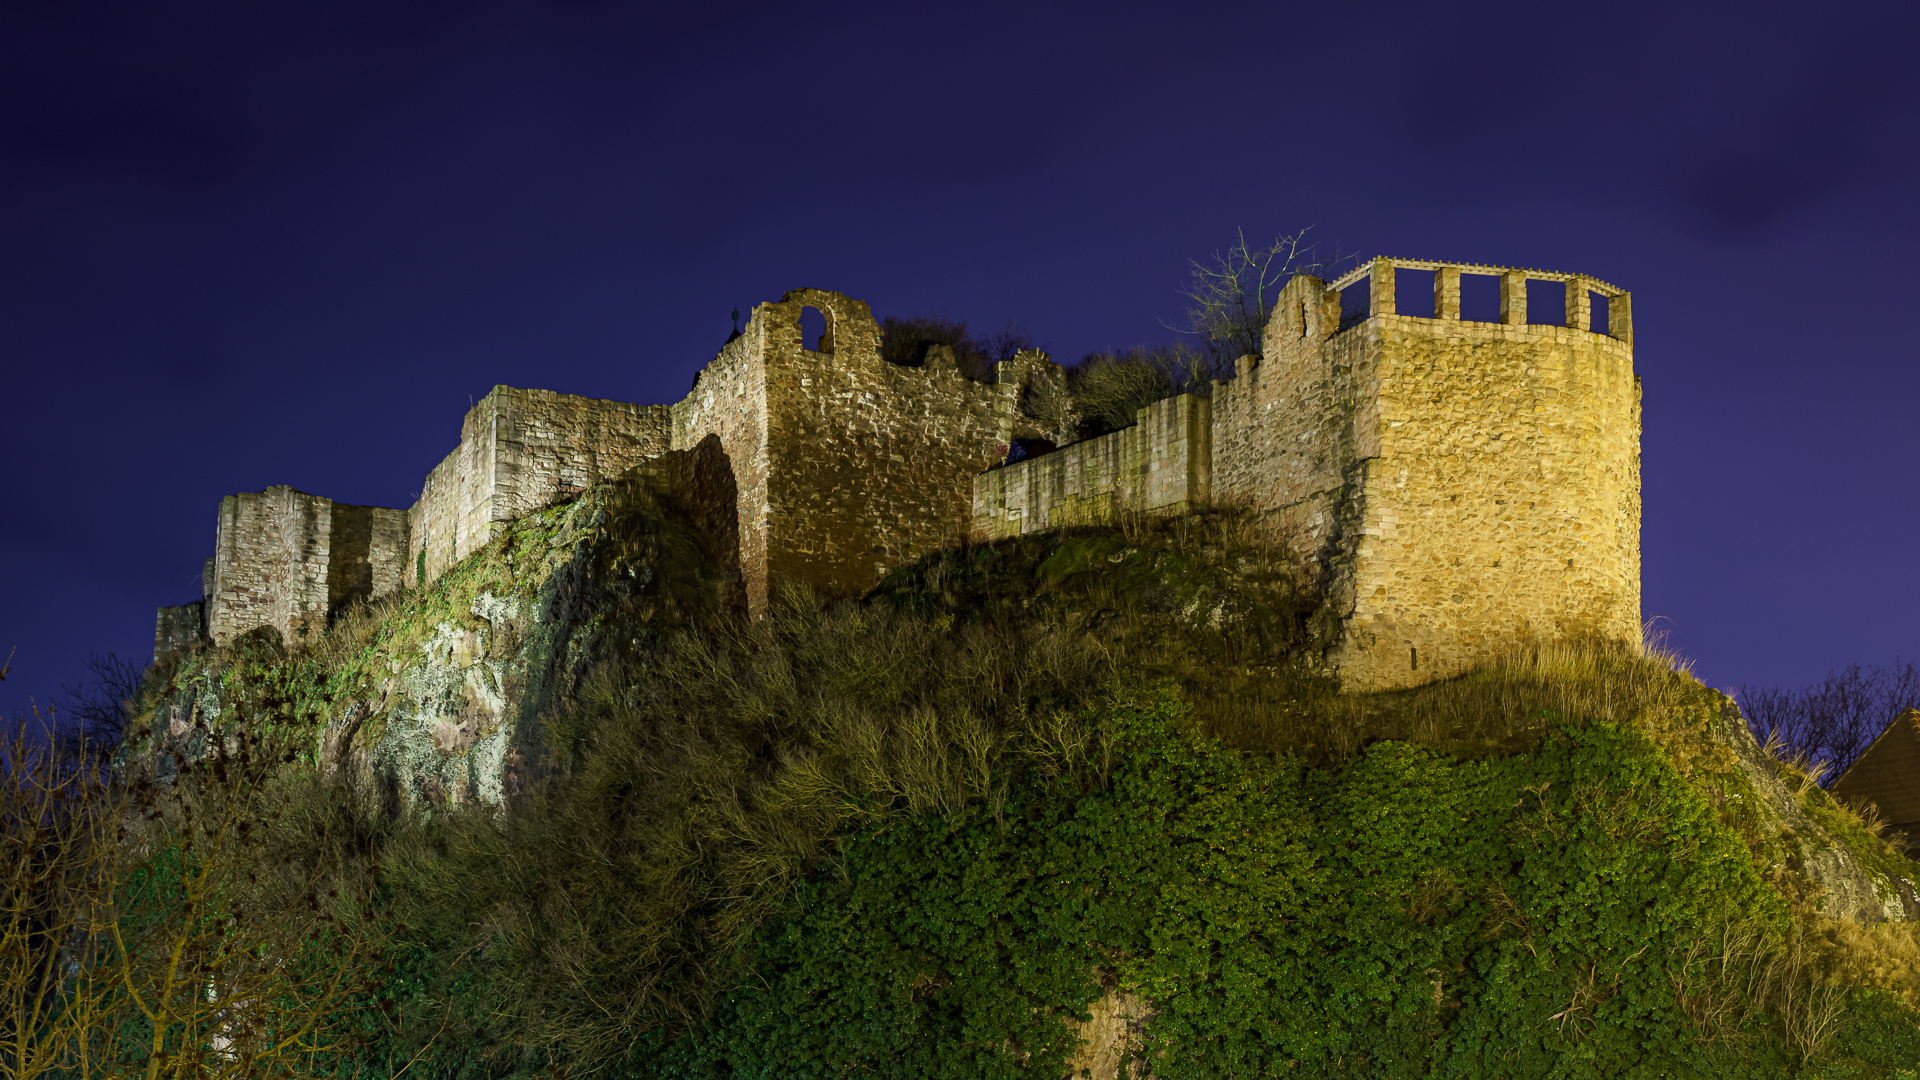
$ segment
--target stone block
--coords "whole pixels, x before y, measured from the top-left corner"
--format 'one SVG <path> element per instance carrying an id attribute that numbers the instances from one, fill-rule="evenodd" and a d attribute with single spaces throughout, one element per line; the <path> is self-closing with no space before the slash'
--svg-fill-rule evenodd
<path id="1" fill-rule="evenodd" d="M 1435 318 L 1445 320 L 1459 320 L 1461 316 L 1461 270 L 1457 267 L 1441 267 L 1435 271 L 1434 284 L 1434 302 Z"/>
<path id="2" fill-rule="evenodd" d="M 1506 271 L 1500 275 L 1500 323 L 1511 326 L 1524 326 L 1528 323 L 1526 275 L 1523 271 Z"/>

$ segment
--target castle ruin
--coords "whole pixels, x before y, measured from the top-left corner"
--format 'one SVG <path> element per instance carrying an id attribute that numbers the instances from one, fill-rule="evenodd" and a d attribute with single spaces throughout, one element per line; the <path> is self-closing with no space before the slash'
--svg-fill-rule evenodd
<path id="1" fill-rule="evenodd" d="M 933 347 L 920 367 L 883 360 L 879 327 L 864 302 L 809 288 L 760 305 L 677 404 L 651 407 L 499 386 L 466 415 L 459 445 L 431 472 L 411 509 L 355 507 L 280 487 L 224 499 L 200 603 L 160 609 L 155 656 L 269 625 L 297 644 L 350 601 L 432 582 L 511 521 L 640 465 L 658 474 L 718 539 L 741 607 L 758 616 L 780 582 L 801 582 L 832 594 L 861 594 L 892 568 L 960 543 L 1112 521 L 1123 511 L 1166 513 L 1221 501 L 1244 505 L 1280 520 L 1320 572 L 1344 631 L 1330 659 L 1351 688 L 1409 685 L 1449 674 L 1519 643 L 1590 635 L 1639 642 L 1639 382 L 1633 372 L 1630 295 L 1584 275 L 1381 257 L 1331 283 L 1298 275 L 1279 294 L 1260 358 L 1244 357 L 1235 378 L 1142 409 L 1135 427 L 1074 443 L 1025 409 L 1033 393 L 1064 395 L 1064 372 L 1039 352 L 1020 352 L 985 385 L 962 376 L 949 349 Z M 1462 274 L 1499 278 L 1498 321 L 1461 318 Z M 1432 277 L 1432 315 L 1402 314 L 1396 301 L 1400 277 Z M 1564 316 L 1551 325 L 1528 321 L 1529 281 L 1564 295 Z M 1067 444 L 1052 452 L 1003 465 L 1018 439 Z M 1369 307 L 1342 325 L 1342 292 L 1365 286 Z M 800 314 L 809 307 L 824 315 L 825 333 L 804 342 Z M 1592 325 L 1595 299 L 1608 308 L 1604 330 Z"/>

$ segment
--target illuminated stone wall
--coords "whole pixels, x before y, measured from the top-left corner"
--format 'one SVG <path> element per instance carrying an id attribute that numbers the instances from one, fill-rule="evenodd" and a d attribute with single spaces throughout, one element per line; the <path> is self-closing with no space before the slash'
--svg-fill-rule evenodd
<path id="1" fill-rule="evenodd" d="M 743 558 L 750 529 L 765 552 L 764 571 L 749 571 L 749 608 L 758 612 L 767 594 L 755 591 L 755 577 L 804 583 L 832 594 L 857 594 L 876 584 L 888 569 L 963 541 L 972 520 L 973 478 L 1004 459 L 1014 438 L 1045 438 L 1040 422 L 1023 414 L 1021 405 L 1034 380 L 1063 380 L 1060 369 L 1038 353 L 1022 353 L 998 367 L 994 384 L 980 384 L 962 376 L 949 349 L 934 347 L 920 366 L 889 364 L 880 355 L 880 330 L 866 304 L 838 293 L 797 289 L 756 309 L 746 332 L 763 359 L 766 410 L 764 506 L 742 498 Z M 800 315 L 809 306 L 822 313 L 827 330 L 819 342 L 800 341 Z"/>
<path id="2" fill-rule="evenodd" d="M 291 645 L 302 642 L 324 630 L 328 616 L 356 599 L 369 598 L 398 585 L 407 549 L 405 511 L 340 504 L 283 486 L 224 497 L 219 512 L 211 581 L 205 601 L 206 636 L 220 645 L 257 626 L 275 627 Z"/>
<path id="3" fill-rule="evenodd" d="M 1337 293 L 1311 277 L 1289 283 L 1267 332 L 1266 363 L 1235 382 L 1236 403 L 1216 410 L 1216 477 L 1216 495 L 1246 499 L 1289 516 L 1320 567 L 1346 632 L 1333 658 L 1349 686 L 1407 685 L 1450 674 L 1520 644 L 1595 636 L 1639 644 L 1640 389 L 1633 365 L 1627 296 L 1593 280 L 1564 274 L 1575 322 L 1592 288 L 1609 290 L 1614 334 L 1526 322 L 1524 271 L 1502 271 L 1502 322 L 1462 320 L 1458 309 L 1458 267 L 1438 267 L 1435 317 L 1398 314 L 1390 260 L 1366 268 L 1372 286 L 1369 315 L 1339 331 Z"/>
<path id="4" fill-rule="evenodd" d="M 1378 259 L 1333 285 L 1302 275 L 1282 289 L 1267 329 L 1263 361 L 1242 357 L 1236 379 L 1214 383 L 1205 411 L 1178 398 L 1142 412 L 1140 425 L 984 474 L 976 480 L 973 533 L 987 539 L 1070 525 L 1110 522 L 1120 508 L 1178 507 L 1212 500 L 1245 505 L 1274 516 L 1318 572 L 1345 630 L 1330 659 L 1352 688 L 1409 685 L 1452 673 L 1520 644 L 1594 636 L 1639 643 L 1639 383 L 1633 371 L 1630 296 L 1586 276 L 1457 264 Z M 1461 274 L 1482 273 L 1500 280 L 1498 322 L 1460 318 Z M 1527 284 L 1544 280 L 1564 286 L 1564 326 L 1528 323 Z M 1432 274 L 1431 316 L 1400 314 L 1395 285 L 1400 269 Z M 1369 306 L 1342 321 L 1341 291 L 1366 284 Z M 1593 294 L 1606 298 L 1607 333 L 1591 329 Z"/>
<path id="5" fill-rule="evenodd" d="M 891 568 L 962 541 L 1110 521 L 1123 509 L 1169 513 L 1221 499 L 1274 515 L 1317 569 L 1346 631 L 1331 658 L 1351 686 L 1403 685 L 1454 672 L 1518 643 L 1592 635 L 1639 640 L 1639 386 L 1633 371 L 1630 297 L 1619 289 L 1578 275 L 1406 260 L 1376 260 L 1335 283 L 1299 276 L 1280 293 L 1260 363 L 1244 357 L 1236 378 L 1141 410 L 1136 426 L 1001 468 L 1013 439 L 1060 439 L 1024 409 L 1033 390 L 1064 397 L 1064 373 L 1041 353 L 1020 353 L 984 385 L 962 377 L 949 350 L 935 347 L 917 367 L 885 362 L 878 327 L 865 303 L 825 290 L 796 290 L 757 308 L 678 404 L 646 406 L 498 386 L 464 418 L 460 443 L 430 474 L 410 511 L 347 506 L 282 487 L 226 499 L 204 613 L 213 640 L 271 624 L 297 642 L 349 600 L 431 580 L 490 540 L 498 526 L 643 464 L 666 479 L 700 521 L 745 610 L 762 614 L 783 580 L 842 595 L 863 592 Z M 1497 276 L 1501 301 L 1495 321 L 1461 319 L 1462 274 Z M 1564 326 L 1528 322 L 1528 282 L 1564 285 Z M 1432 274 L 1432 316 L 1402 314 L 1395 292 L 1400 271 Z M 1370 306 L 1342 320 L 1341 291 L 1365 283 Z M 825 332 L 802 341 L 802 316 L 818 310 Z M 1593 296 L 1608 304 L 1606 333 L 1591 328 Z"/>
<path id="6" fill-rule="evenodd" d="M 499 525 L 516 519 L 666 451 L 671 443 L 671 419 L 669 409 L 498 385 L 463 419 L 460 442 L 428 475 L 418 500 L 408 512 L 409 537 L 408 584 L 429 582 L 491 539 Z"/>
<path id="7" fill-rule="evenodd" d="M 1065 527 L 1111 523 L 1121 510 L 1172 514 L 1209 502 L 1211 483 L 1211 401 L 1205 397 L 1183 395 L 1157 402 L 1136 413 L 1136 425 L 979 475 L 973 483 L 973 535 L 988 540 Z"/>

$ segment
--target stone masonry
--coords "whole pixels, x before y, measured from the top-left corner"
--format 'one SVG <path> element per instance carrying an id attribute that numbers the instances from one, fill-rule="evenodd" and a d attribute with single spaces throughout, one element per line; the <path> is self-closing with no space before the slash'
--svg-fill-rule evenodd
<path id="1" fill-rule="evenodd" d="M 964 541 L 970 523 L 973 478 L 1004 459 L 1012 440 L 1050 435 L 1020 407 L 1035 379 L 1063 380 L 1061 370 L 1039 353 L 1023 353 L 998 366 L 995 383 L 983 386 L 962 376 L 949 350 L 935 347 L 920 367 L 894 365 L 880 358 L 880 330 L 866 304 L 831 291 L 795 290 L 776 304 L 760 304 L 737 347 L 743 363 L 723 377 L 710 365 L 687 400 L 675 406 L 675 448 L 686 449 L 708 434 L 717 436 L 740 476 L 741 565 L 749 611 L 764 611 L 772 581 L 795 581 L 833 593 L 862 593 L 895 566 Z M 827 329 L 818 343 L 800 340 L 800 315 L 807 306 L 823 313 Z"/>
<path id="2" fill-rule="evenodd" d="M 460 443 L 431 473 L 411 510 L 348 506 L 280 487 L 225 499 L 201 617 L 215 642 L 265 624 L 297 643 L 349 600 L 427 583 L 489 541 L 500 525 L 642 465 L 700 518 L 746 612 L 763 614 L 783 581 L 848 595 L 870 589 L 888 569 L 960 542 L 1112 520 L 1123 509 L 1168 513 L 1220 500 L 1246 505 L 1281 519 L 1320 571 L 1345 632 L 1332 658 L 1351 687 L 1401 686 L 1452 673 L 1517 643 L 1591 635 L 1639 641 L 1639 403 L 1628 293 L 1583 275 L 1380 258 L 1334 283 L 1298 276 L 1283 289 L 1267 330 L 1263 363 L 1244 357 L 1237 378 L 1142 409 L 1134 427 L 1001 467 L 1013 439 L 1060 440 L 1022 407 L 1036 388 L 1058 394 L 1065 374 L 1039 352 L 1020 353 L 984 385 L 962 377 L 949 351 L 935 347 L 919 367 L 883 361 L 879 327 L 864 302 L 808 288 L 759 305 L 677 404 L 646 406 L 498 386 L 465 416 Z M 1497 275 L 1502 298 L 1498 322 L 1460 319 L 1461 274 Z M 1528 322 L 1528 281 L 1563 282 L 1566 314 L 1555 326 Z M 1402 271 L 1433 275 L 1432 317 L 1399 313 L 1395 292 Z M 178 607 L 164 610 L 155 628 L 157 656 L 193 637 L 197 617 Z M 1341 290 L 1368 285 L 1368 315 L 1341 327 Z M 825 318 L 819 340 L 802 340 L 801 313 L 811 307 Z M 1592 328 L 1592 295 L 1606 298 L 1607 332 Z"/>
<path id="3" fill-rule="evenodd" d="M 921 367 L 894 365 L 880 358 L 880 328 L 865 303 L 831 291 L 802 289 L 756 307 L 744 328 L 699 374 L 687 398 L 671 406 L 639 406 L 499 386 L 466 417 L 461 444 L 435 470 L 411 513 L 414 577 L 427 582 L 489 540 L 495 527 L 645 461 L 658 460 L 703 518 L 729 527 L 715 538 L 748 612 L 762 613 L 778 581 L 804 583 L 831 593 L 863 592 L 891 567 L 962 541 L 969 529 L 972 478 L 1005 458 L 1011 439 L 1048 435 L 1020 406 L 1035 379 L 1064 380 L 1061 370 L 1039 353 L 1023 353 L 999 367 L 995 384 L 983 385 L 962 377 L 949 350 L 935 347 Z M 818 341 L 803 342 L 799 322 L 807 307 L 822 314 L 827 329 Z"/>
<path id="4" fill-rule="evenodd" d="M 935 347 L 923 365 L 907 368 L 881 360 L 879 328 L 866 305 L 839 293 L 797 290 L 756 308 L 745 327 L 700 374 L 690 394 L 678 404 L 646 406 L 499 385 L 466 414 L 459 444 L 429 475 L 411 510 L 351 507 L 281 487 L 226 498 L 203 606 L 205 634 L 218 643 L 265 624 L 296 644 L 348 601 L 430 582 L 492 539 L 499 526 L 643 464 L 699 518 L 735 584 L 736 601 L 753 615 L 765 611 L 777 581 L 794 581 L 834 593 L 863 592 L 890 567 L 961 541 L 969 529 L 972 478 L 1004 458 L 1012 439 L 1051 435 L 1021 409 L 1035 380 L 1053 380 L 1063 390 L 1063 373 L 1040 353 L 1023 353 L 998 367 L 996 383 L 984 386 L 962 377 L 949 350 Z M 167 608 L 156 622 L 156 659 L 192 642 L 197 624 L 183 608 Z M 816 342 L 801 341 L 800 316 L 809 307 L 824 315 L 828 331 Z"/>
<path id="5" fill-rule="evenodd" d="M 220 645 L 257 626 L 273 626 L 292 644 L 321 631 L 330 615 L 353 600 L 387 593 L 400 586 L 406 550 L 406 523 L 404 511 L 339 503 L 278 485 L 263 492 L 226 496 L 220 507 L 210 590 L 204 601 L 207 637 Z"/>
<path id="6" fill-rule="evenodd" d="M 407 515 L 409 585 L 432 580 L 490 540 L 497 528 L 661 454 L 669 448 L 671 425 L 668 409 L 498 385 L 465 415 L 459 445 L 429 473 L 419 498 Z"/>
<path id="7" fill-rule="evenodd" d="M 1144 411 L 1130 458 L 1096 445 L 1128 431 L 988 473 L 976 479 L 974 535 L 986 538 L 1110 520 L 1115 509 L 1167 510 L 1212 498 L 1276 514 L 1319 569 L 1345 631 L 1332 659 L 1351 688 L 1407 685 L 1454 673 L 1516 644 L 1584 636 L 1639 642 L 1639 382 L 1633 372 L 1629 296 L 1615 287 L 1580 275 L 1380 258 L 1333 284 L 1297 276 L 1281 292 L 1267 330 L 1262 364 L 1244 357 L 1238 379 L 1213 383 L 1209 424 L 1188 423 L 1185 447 L 1142 431 L 1159 416 L 1200 409 L 1175 398 Z M 1459 283 L 1462 272 L 1500 276 L 1501 322 L 1462 321 Z M 1528 324 L 1524 289 L 1529 279 L 1564 282 L 1566 325 Z M 1398 314 L 1395 277 L 1401 269 L 1434 274 L 1433 317 Z M 1342 330 L 1340 289 L 1368 283 L 1369 315 Z M 1591 292 L 1608 298 L 1609 333 L 1591 331 Z"/>
<path id="8" fill-rule="evenodd" d="M 1106 523 L 1125 510 L 1172 514 L 1209 503 L 1211 495 L 1212 404 L 1209 398 L 1180 394 L 1137 411 L 1135 426 L 1063 447 L 1053 452 L 980 475 L 973 483 L 973 535 L 989 540 L 1049 529 Z"/>

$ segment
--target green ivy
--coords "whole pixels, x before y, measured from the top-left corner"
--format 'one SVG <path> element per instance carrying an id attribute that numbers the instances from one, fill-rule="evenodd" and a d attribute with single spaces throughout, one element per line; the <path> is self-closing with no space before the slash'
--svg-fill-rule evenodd
<path id="1" fill-rule="evenodd" d="M 1163 1080 L 1268 1076 L 1652 1077 L 1781 1075 L 1791 1060 L 1762 1022 L 1706 1039 L 1676 1002 L 1674 965 L 1691 938 L 1731 918 L 1757 919 L 1784 933 L 1787 910 L 1759 878 L 1741 841 L 1639 732 L 1602 724 L 1563 728 L 1526 756 L 1460 763 L 1408 744 L 1379 743 L 1334 770 L 1233 751 L 1191 733 L 1171 695 L 1155 695 L 1111 713 L 1126 750 L 1105 783 L 1064 791 L 1035 779 L 990 804 L 951 815 L 890 819 L 860 831 L 733 960 L 739 977 L 708 1020 L 671 1039 L 645 1037 L 629 1065 L 632 1075 L 664 1077 L 934 1077 L 1061 1076 L 1075 1045 L 1068 1022 L 1112 986 L 1143 995 L 1155 1010 L 1144 1051 Z"/>

